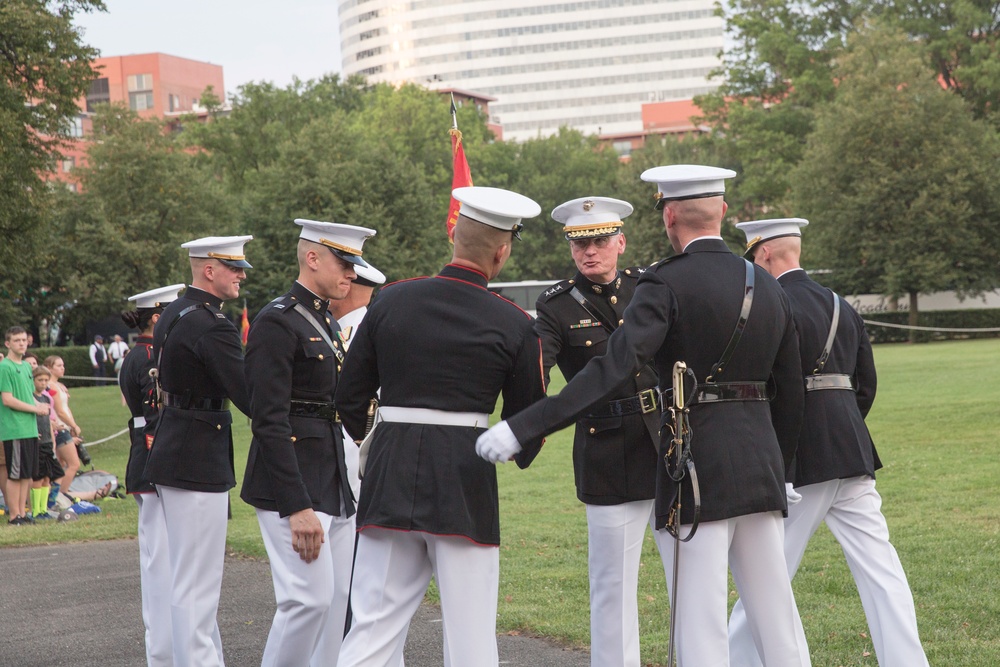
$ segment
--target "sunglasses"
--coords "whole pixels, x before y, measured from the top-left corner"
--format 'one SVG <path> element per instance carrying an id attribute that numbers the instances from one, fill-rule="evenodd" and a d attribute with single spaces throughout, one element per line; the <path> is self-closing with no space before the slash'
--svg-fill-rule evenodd
<path id="1" fill-rule="evenodd" d="M 610 246 L 613 236 L 602 236 L 600 237 L 595 237 L 579 239 L 571 239 L 569 242 L 572 249 L 577 250 L 586 250 L 592 243 L 596 249 L 605 249 Z"/>

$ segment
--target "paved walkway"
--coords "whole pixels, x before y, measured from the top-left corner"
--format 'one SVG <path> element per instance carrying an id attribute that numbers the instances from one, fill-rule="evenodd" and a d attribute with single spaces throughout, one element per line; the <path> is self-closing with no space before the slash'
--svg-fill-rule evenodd
<path id="1" fill-rule="evenodd" d="M 0 549 L 0 664 L 6 667 L 131 667 L 144 665 L 143 628 L 141 618 L 137 543 L 135 539 L 23 548 Z M 274 610 L 274 600 L 268 563 L 227 557 L 219 617 L 227 667 L 249 667 L 259 665 Z M 498 638 L 501 665 L 512 667 L 589 667 L 589 652 L 565 649 L 542 639 L 503 635 Z M 411 624 L 405 654 L 406 667 L 440 667 L 443 663 L 439 609 L 424 604 Z"/>

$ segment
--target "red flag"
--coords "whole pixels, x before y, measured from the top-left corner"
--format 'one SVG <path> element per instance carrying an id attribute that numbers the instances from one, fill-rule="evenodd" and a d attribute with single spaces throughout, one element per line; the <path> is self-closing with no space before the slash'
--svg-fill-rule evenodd
<path id="1" fill-rule="evenodd" d="M 241 318 L 241 342 L 245 347 L 247 343 L 250 325 L 246 303 L 244 301 L 244 305 Z"/>
<path id="2" fill-rule="evenodd" d="M 451 111 L 453 119 L 453 128 L 448 131 L 451 137 L 453 160 L 453 171 L 452 190 L 459 188 L 473 185 L 470 169 L 466 158 L 462 141 L 462 135 L 457 126 L 456 106 L 452 95 Z M 454 228 L 459 214 L 460 204 L 453 196 L 450 203 L 446 227 L 449 240 L 453 241 Z"/>

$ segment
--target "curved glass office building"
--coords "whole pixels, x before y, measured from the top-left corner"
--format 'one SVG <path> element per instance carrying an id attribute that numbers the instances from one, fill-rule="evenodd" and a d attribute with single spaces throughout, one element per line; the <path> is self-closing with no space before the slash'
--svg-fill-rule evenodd
<path id="1" fill-rule="evenodd" d="M 642 131 L 641 108 L 642 103 L 690 98 L 714 88 L 706 76 L 718 65 L 724 37 L 724 21 L 714 15 L 714 0 L 340 0 L 339 11 L 343 74 L 361 73 L 378 82 L 416 82 L 432 88 L 458 88 L 488 94 L 499 100 L 490 106 L 493 121 L 503 124 L 504 138 L 517 140 L 552 134 L 564 125 L 589 133 L 609 134 Z"/>

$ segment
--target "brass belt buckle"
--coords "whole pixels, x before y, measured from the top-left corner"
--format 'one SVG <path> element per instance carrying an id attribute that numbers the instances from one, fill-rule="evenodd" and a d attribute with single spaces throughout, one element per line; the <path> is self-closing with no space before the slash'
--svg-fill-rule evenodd
<path id="1" fill-rule="evenodd" d="M 640 402 L 641 413 L 645 414 L 657 411 L 658 407 L 656 394 L 653 388 L 649 388 L 638 393 L 638 397 Z"/>

